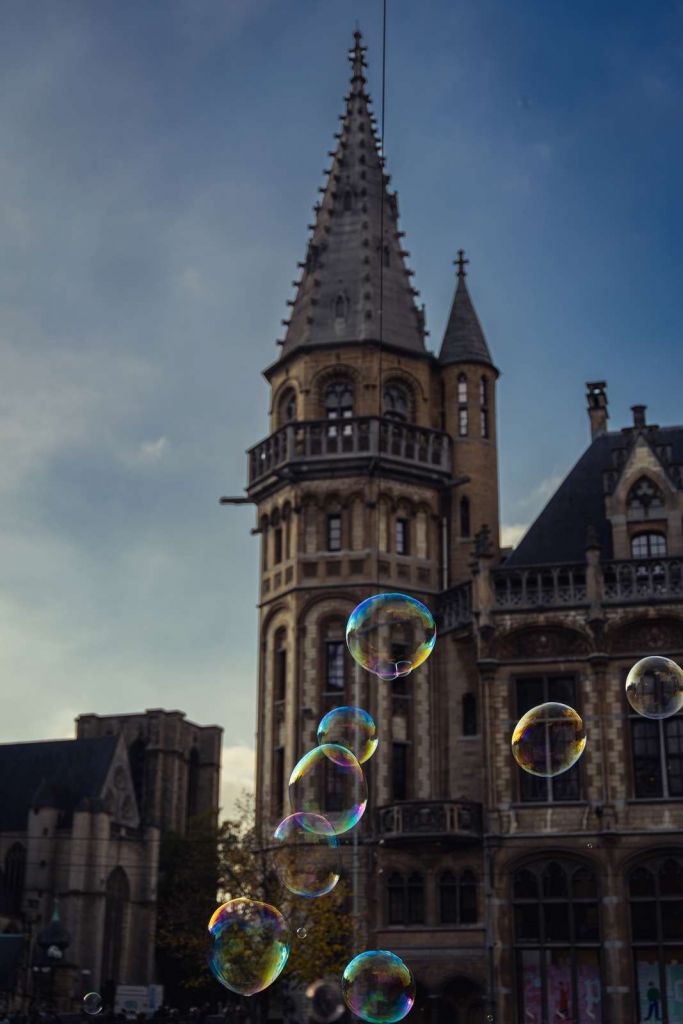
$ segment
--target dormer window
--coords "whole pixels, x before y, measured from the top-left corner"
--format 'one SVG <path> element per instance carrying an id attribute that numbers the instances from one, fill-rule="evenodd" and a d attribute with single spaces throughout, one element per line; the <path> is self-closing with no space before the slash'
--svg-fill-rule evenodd
<path id="1" fill-rule="evenodd" d="M 408 395 L 405 387 L 397 383 L 388 383 L 384 389 L 384 412 L 385 416 L 405 422 L 408 418 L 409 404 Z"/>
<path id="2" fill-rule="evenodd" d="M 663 509 L 664 505 L 663 491 L 648 477 L 642 475 L 630 489 L 627 500 L 628 512 L 646 518 Z"/>
<path id="3" fill-rule="evenodd" d="M 631 553 L 633 558 L 640 559 L 662 557 L 666 556 L 667 552 L 666 538 L 664 534 L 655 532 L 636 534 L 631 540 Z"/>
<path id="4" fill-rule="evenodd" d="M 296 394 L 293 388 L 287 388 L 280 397 L 278 404 L 278 415 L 279 425 L 282 426 L 295 420 L 297 412 L 296 403 Z"/>
<path id="5" fill-rule="evenodd" d="M 458 378 L 458 386 L 457 388 L 458 404 L 466 404 L 468 399 L 468 391 L 467 378 L 465 374 L 461 373 Z"/>

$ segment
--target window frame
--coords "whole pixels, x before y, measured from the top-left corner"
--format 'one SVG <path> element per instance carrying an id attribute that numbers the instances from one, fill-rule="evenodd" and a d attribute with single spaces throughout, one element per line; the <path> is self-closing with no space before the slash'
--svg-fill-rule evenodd
<path id="1" fill-rule="evenodd" d="M 635 560 L 641 560 L 663 558 L 667 557 L 667 534 L 663 531 L 649 530 L 636 532 L 630 538 L 631 558 Z M 638 541 L 645 541 L 645 545 L 646 549 L 645 553 L 637 553 L 634 549 Z M 653 551 L 654 546 L 653 541 L 662 541 L 660 546 L 664 549 L 660 551 Z"/>
<path id="2" fill-rule="evenodd" d="M 586 802 L 580 758 L 570 769 L 552 778 L 546 778 L 525 773 L 521 767 L 517 766 L 517 803 L 521 806 L 553 806 L 557 804 L 573 804 Z M 579 684 L 579 676 L 569 673 L 542 673 L 515 676 L 513 692 L 515 704 L 516 722 L 531 708 L 550 701 L 557 701 L 568 704 L 581 714 Z M 541 688 L 539 698 L 525 707 L 520 699 L 520 684 L 532 685 L 540 684 Z M 551 686 L 570 681 L 573 688 L 572 697 L 551 695 Z M 557 790 L 568 789 L 568 781 L 576 780 L 575 792 L 565 797 L 555 795 Z M 536 799 L 531 795 L 535 790 L 539 793 L 545 789 L 545 798 Z"/>
<path id="3" fill-rule="evenodd" d="M 384 384 L 382 400 L 383 416 L 398 422 L 408 422 L 410 419 L 411 402 L 408 387 L 400 381 L 390 380 Z M 398 408 L 399 403 L 403 405 L 402 409 Z M 400 395 L 400 402 L 397 401 Z"/>
<path id="4" fill-rule="evenodd" d="M 391 801 L 405 801 L 409 799 L 410 788 L 409 783 L 409 751 L 410 743 L 402 741 L 392 741 L 391 770 L 390 778 L 391 782 Z M 397 754 L 400 748 L 402 761 L 399 771 L 397 771 Z M 397 778 L 402 782 L 402 786 L 396 786 Z M 397 790 L 402 790 L 403 795 L 397 795 Z"/>
<path id="5" fill-rule="evenodd" d="M 342 549 L 342 516 L 340 512 L 331 512 L 326 515 L 326 552 L 339 553 Z"/>
<path id="6" fill-rule="evenodd" d="M 408 517 L 404 516 L 398 516 L 395 521 L 395 554 L 402 556 L 410 556 L 410 521 Z"/>
<path id="7" fill-rule="evenodd" d="M 665 719 L 651 719 L 640 715 L 635 711 L 625 698 L 628 724 L 632 800 L 639 802 L 666 801 L 666 802 L 683 800 L 683 710 Z M 636 754 L 635 746 L 637 739 L 645 739 L 648 733 L 656 739 L 656 751 L 648 756 L 656 762 L 659 784 L 659 793 L 638 792 L 639 772 L 637 768 L 638 761 L 644 762 L 649 758 L 646 753 Z M 671 738 L 670 733 L 678 732 L 679 751 L 671 751 Z M 672 792 L 671 775 L 680 779 L 680 793 Z M 679 771 L 672 773 L 670 769 L 671 760 L 679 766 Z M 627 671 L 625 668 L 622 672 L 622 679 L 625 683 Z M 636 732 L 641 733 L 641 737 L 636 737 Z"/>
<path id="8" fill-rule="evenodd" d="M 341 697 L 343 703 L 345 697 L 346 681 L 346 659 L 345 655 L 346 647 L 344 640 L 327 637 L 323 640 L 324 646 L 324 695 L 326 699 Z M 330 679 L 334 674 L 331 670 L 333 660 L 335 664 L 335 671 L 341 666 L 341 687 L 330 687 Z M 332 648 L 335 648 L 335 654 L 332 660 L 330 656 Z"/>
<path id="9" fill-rule="evenodd" d="M 666 938 L 662 907 L 668 903 L 683 906 L 683 893 L 661 893 L 661 869 L 670 859 L 678 864 L 679 869 L 683 872 L 683 854 L 679 847 L 639 856 L 631 865 L 625 879 L 625 898 L 628 905 L 628 921 L 630 944 L 632 953 L 631 964 L 634 983 L 632 987 L 636 1001 L 634 1009 L 640 1018 L 640 996 L 638 962 L 638 951 L 654 951 L 656 955 L 657 979 L 660 995 L 660 1023 L 666 1024 L 670 1021 L 668 1004 L 666 959 L 667 951 L 675 952 L 683 947 L 683 937 Z M 654 924 L 655 937 L 635 938 L 633 907 L 638 904 L 645 906 L 654 904 L 654 914 L 648 913 L 648 921 Z M 631 890 L 633 877 L 640 868 L 652 874 L 653 892 L 634 895 Z"/>
<path id="10" fill-rule="evenodd" d="M 282 703 L 286 700 L 287 686 L 287 633 L 285 627 L 278 627 L 273 636 L 273 703 Z"/>

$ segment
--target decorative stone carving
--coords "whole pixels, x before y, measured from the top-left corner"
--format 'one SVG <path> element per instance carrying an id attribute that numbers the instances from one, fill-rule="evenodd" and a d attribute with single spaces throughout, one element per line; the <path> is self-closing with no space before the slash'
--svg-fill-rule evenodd
<path id="1" fill-rule="evenodd" d="M 557 626 L 549 626 L 544 628 L 526 628 L 509 633 L 499 639 L 496 645 L 498 657 L 526 659 L 584 655 L 590 653 L 591 647 L 587 639 L 577 631 Z"/>
<path id="2" fill-rule="evenodd" d="M 663 651 L 680 649 L 683 645 L 683 621 L 669 618 L 631 621 L 621 625 L 613 631 L 609 645 L 610 651 L 614 652 L 627 651 Z"/>

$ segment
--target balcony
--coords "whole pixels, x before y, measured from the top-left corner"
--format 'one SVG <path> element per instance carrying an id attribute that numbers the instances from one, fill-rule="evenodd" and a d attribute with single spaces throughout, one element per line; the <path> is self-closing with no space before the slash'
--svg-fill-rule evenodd
<path id="1" fill-rule="evenodd" d="M 376 459 L 414 472 L 418 470 L 430 477 L 450 478 L 452 471 L 451 440 L 445 433 L 380 417 L 354 417 L 342 421 L 314 420 L 287 424 L 248 451 L 249 467 L 249 489 L 257 487 L 286 467 L 295 472 L 308 473 L 324 466 L 326 471 L 338 464 L 346 472 L 354 470 L 353 461 L 361 464 Z"/>
<path id="2" fill-rule="evenodd" d="M 639 603 L 650 600 L 679 600 L 683 595 L 683 560 L 676 558 L 654 558 L 656 559 L 629 560 L 605 563 L 603 567 L 603 600 L 605 604 Z"/>
<path id="3" fill-rule="evenodd" d="M 495 606 L 495 610 L 508 611 L 543 608 L 576 607 L 587 604 L 586 563 L 512 569 L 501 568 L 493 571 L 492 578 Z"/>
<path id="4" fill-rule="evenodd" d="M 472 584 L 467 582 L 453 587 L 445 593 L 441 599 L 438 618 L 438 630 L 440 634 L 469 624 L 472 620 Z"/>
<path id="5" fill-rule="evenodd" d="M 482 835 L 482 811 L 481 804 L 462 800 L 452 801 L 408 801 L 391 805 L 378 809 L 377 814 L 377 831 L 380 838 L 391 840 L 401 839 L 410 840 L 438 839 L 449 838 L 467 841 L 478 840 Z"/>

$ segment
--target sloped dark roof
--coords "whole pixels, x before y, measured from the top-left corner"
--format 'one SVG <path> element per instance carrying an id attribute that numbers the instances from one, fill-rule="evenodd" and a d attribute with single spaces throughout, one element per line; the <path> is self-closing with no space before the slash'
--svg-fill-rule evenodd
<path id="1" fill-rule="evenodd" d="M 100 795 L 116 749 L 118 738 L 113 735 L 99 738 L 0 745 L 0 829 L 25 829 L 28 812 L 34 806 L 54 806 L 62 812 L 64 823 L 69 822 L 77 805 L 84 799 L 97 799 Z"/>
<path id="2" fill-rule="evenodd" d="M 612 455 L 619 449 L 630 451 L 638 436 L 637 431 L 625 430 L 596 437 L 564 480 L 513 552 L 506 558 L 505 566 L 526 565 L 584 561 L 588 528 L 592 527 L 595 531 L 602 558 L 607 560 L 613 557 L 611 527 L 605 516 L 603 474 L 614 470 L 615 462 Z M 671 464 L 683 465 L 683 427 L 655 428 L 650 426 L 643 434 L 653 449 L 665 445 L 671 447 Z"/>
<path id="3" fill-rule="evenodd" d="M 465 274 L 461 271 L 458 275 L 458 281 L 450 313 L 439 356 L 439 362 L 443 365 L 461 362 L 471 362 L 493 365 L 489 349 L 466 284 Z"/>
<path id="4" fill-rule="evenodd" d="M 390 191 L 371 110 L 365 74 L 365 50 L 358 30 L 350 57 L 352 72 L 350 86 L 327 178 L 315 216 L 307 252 L 294 299 L 282 347 L 283 357 L 303 347 L 383 340 L 383 344 L 426 355 L 423 313 L 417 307 L 410 273 L 405 262 L 407 255 L 398 226 L 398 203 L 396 193 Z M 379 320 L 381 274 L 383 325 Z"/>

